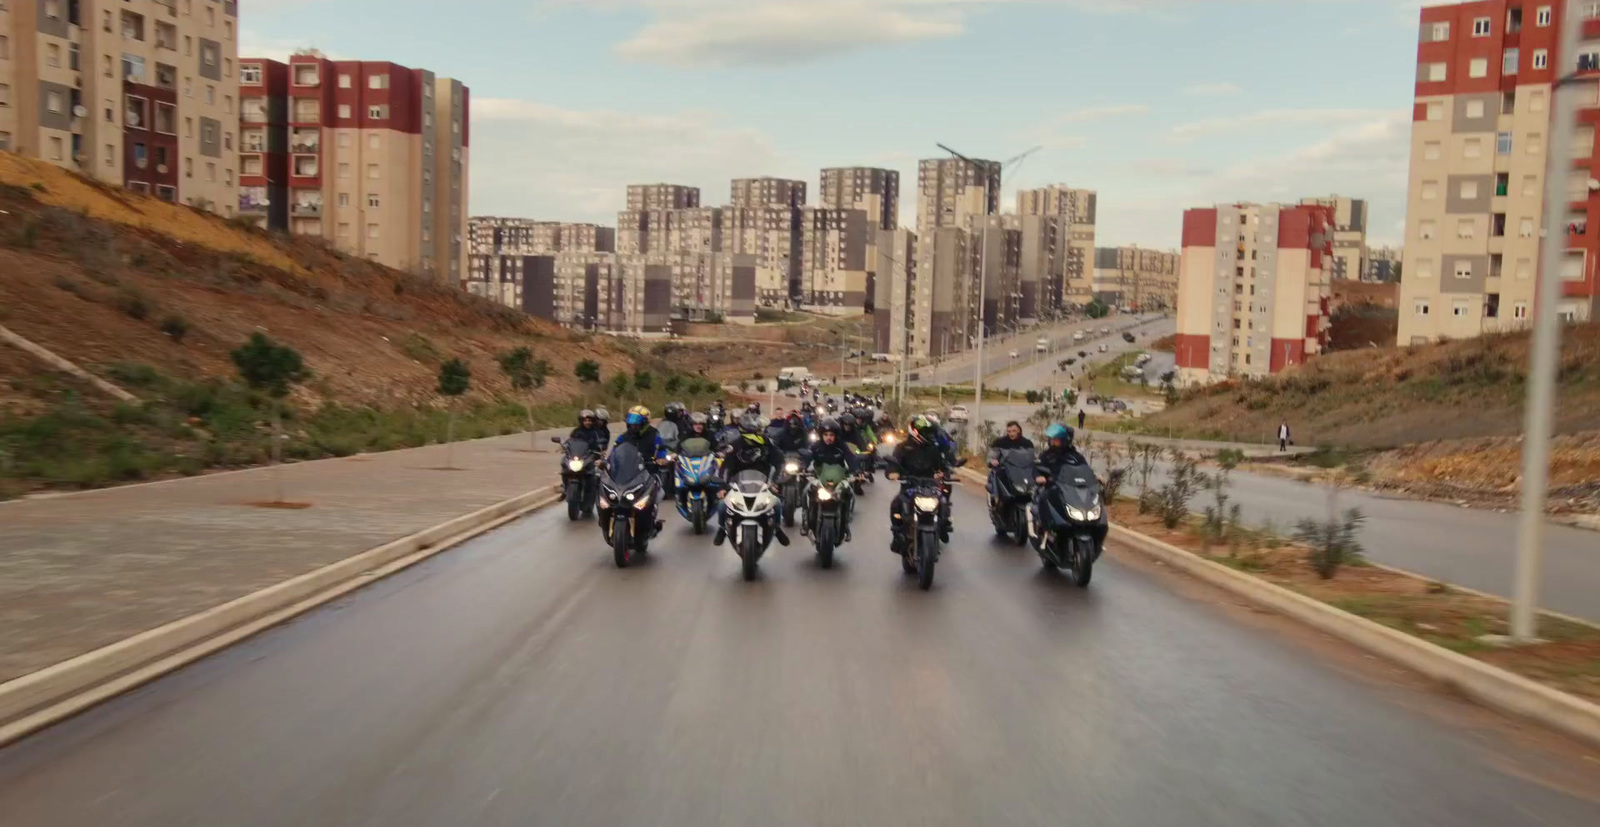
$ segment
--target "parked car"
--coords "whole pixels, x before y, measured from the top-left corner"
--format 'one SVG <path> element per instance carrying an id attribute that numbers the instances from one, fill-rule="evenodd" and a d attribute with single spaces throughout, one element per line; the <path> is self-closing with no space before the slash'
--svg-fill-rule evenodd
<path id="1" fill-rule="evenodd" d="M 955 405 L 950 408 L 947 418 L 953 422 L 967 422 L 969 418 L 968 410 L 965 406 Z"/>
<path id="2" fill-rule="evenodd" d="M 1009 357 L 1013 359 L 1018 358 L 1019 354 L 1017 350 L 1014 349 L 1009 352 Z"/>
<path id="3" fill-rule="evenodd" d="M 1077 361 L 1077 357 L 1069 357 L 1063 361 L 1063 366 L 1069 366 L 1074 365 Z"/>
<path id="4" fill-rule="evenodd" d="M 1103 353 L 1108 352 L 1108 345 L 1103 343 L 1098 346 L 1098 352 Z"/>
<path id="5" fill-rule="evenodd" d="M 1129 343 L 1132 343 L 1136 341 L 1136 338 L 1134 334 L 1130 332 L 1125 332 L 1122 334 L 1124 340 Z"/>
<path id="6" fill-rule="evenodd" d="M 1077 355 L 1081 358 L 1087 358 L 1089 354 L 1087 350 L 1080 350 Z"/>

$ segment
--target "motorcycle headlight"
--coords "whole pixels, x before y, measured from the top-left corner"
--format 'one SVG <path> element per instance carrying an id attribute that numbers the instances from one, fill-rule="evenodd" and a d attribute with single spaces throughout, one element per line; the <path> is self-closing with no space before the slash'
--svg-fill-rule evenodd
<path id="1" fill-rule="evenodd" d="M 939 503 L 938 497 L 918 496 L 913 499 L 915 507 L 922 511 L 929 512 L 937 510 Z"/>
<path id="2" fill-rule="evenodd" d="M 1087 512 L 1087 519 L 1090 521 L 1098 520 L 1101 515 L 1101 509 L 1099 506 L 1095 506 Z"/>
<path id="3" fill-rule="evenodd" d="M 1072 519 L 1076 521 L 1087 521 L 1089 518 L 1081 511 L 1075 507 L 1069 506 L 1066 509 L 1067 515 Z"/>
<path id="4" fill-rule="evenodd" d="M 799 465 L 796 463 L 787 463 L 785 466 L 786 473 L 791 474 L 796 474 L 799 470 Z"/>
<path id="5" fill-rule="evenodd" d="M 819 436 L 815 433 L 811 433 L 808 438 L 809 441 L 814 442 L 819 441 Z"/>
<path id="6" fill-rule="evenodd" d="M 581 471 L 584 465 L 583 460 L 574 458 L 568 461 L 568 468 L 572 471 Z"/>
<path id="7" fill-rule="evenodd" d="M 818 488 L 816 497 L 820 501 L 828 501 L 833 498 L 833 494 L 828 488 Z"/>
<path id="8" fill-rule="evenodd" d="M 627 501 L 631 501 L 635 500 L 635 495 L 631 492 L 624 495 L 624 497 Z"/>

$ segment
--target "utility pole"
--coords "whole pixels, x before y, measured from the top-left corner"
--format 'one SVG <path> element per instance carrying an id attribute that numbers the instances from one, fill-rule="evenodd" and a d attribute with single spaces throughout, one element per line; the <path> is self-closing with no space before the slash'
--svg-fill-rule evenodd
<path id="1" fill-rule="evenodd" d="M 1552 128 L 1549 133 L 1544 200 L 1544 223 L 1537 292 L 1523 443 L 1522 500 L 1511 622 L 1511 637 L 1524 643 L 1536 639 L 1539 592 L 1542 573 L 1545 508 L 1548 485 L 1549 457 L 1561 333 L 1558 306 L 1560 295 L 1560 267 L 1566 246 L 1562 229 L 1567 198 L 1565 188 L 1571 164 L 1572 138 L 1576 123 L 1576 69 L 1581 18 L 1577 2 L 1563 2 L 1557 59 L 1561 74 L 1553 86 Z"/>
<path id="2" fill-rule="evenodd" d="M 986 337 L 986 329 L 984 315 L 986 299 L 987 274 L 989 262 L 988 249 L 990 206 L 993 180 L 988 163 L 979 163 L 939 143 L 940 148 L 977 169 L 984 177 L 984 199 L 983 212 L 985 221 L 980 246 L 980 265 L 977 313 L 977 336 L 974 387 L 975 391 L 974 408 L 975 421 L 982 427 L 983 412 L 984 345 Z"/>

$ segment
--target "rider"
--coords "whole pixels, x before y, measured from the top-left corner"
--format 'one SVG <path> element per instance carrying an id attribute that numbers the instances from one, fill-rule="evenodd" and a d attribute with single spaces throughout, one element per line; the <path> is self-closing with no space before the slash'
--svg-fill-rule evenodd
<path id="1" fill-rule="evenodd" d="M 934 432 L 933 439 L 945 454 L 949 462 L 953 464 L 957 456 L 957 447 L 955 441 L 944 428 L 938 416 L 932 413 L 927 413 L 923 416 L 932 424 Z"/>
<path id="2" fill-rule="evenodd" d="M 866 451 L 869 447 L 860 429 L 855 415 L 847 411 L 837 418 L 840 426 L 840 436 L 842 441 L 859 452 Z"/>
<path id="3" fill-rule="evenodd" d="M 1006 423 L 1004 434 L 993 440 L 989 446 L 988 466 L 992 469 L 999 468 L 1003 452 L 1015 450 L 1027 450 L 1031 453 L 1035 447 L 1032 441 L 1023 435 L 1022 429 L 1019 423 L 1015 421 L 1010 421 Z M 994 476 L 992 472 L 986 484 L 987 492 L 993 497 L 996 493 Z"/>
<path id="4" fill-rule="evenodd" d="M 908 440 L 897 445 L 893 453 L 892 466 L 902 479 L 906 477 L 944 479 L 952 472 L 953 464 L 935 440 L 937 428 L 924 416 L 916 416 L 908 423 Z M 895 554 L 903 554 L 905 539 L 899 528 L 909 497 L 908 484 L 902 481 L 901 489 L 891 505 L 891 530 L 893 534 L 891 549 Z M 947 506 L 941 510 L 940 528 L 941 540 L 947 543 L 951 527 Z"/>
<path id="5" fill-rule="evenodd" d="M 672 423 L 681 433 L 688 432 L 688 421 L 686 408 L 682 402 L 668 402 L 664 407 L 663 417 L 664 421 Z"/>
<path id="6" fill-rule="evenodd" d="M 599 450 L 609 442 L 608 433 L 601 427 L 594 410 L 584 409 L 579 413 L 577 426 L 569 434 L 568 441 L 581 439 L 588 443 L 592 449 Z"/>
<path id="7" fill-rule="evenodd" d="M 718 498 L 726 497 L 728 483 L 744 471 L 755 470 L 765 474 L 770 482 L 784 461 L 782 453 L 763 435 L 762 421 L 759 415 L 747 413 L 739 418 L 737 439 L 725 449 L 721 468 Z M 712 542 L 719 547 L 726 539 L 727 509 L 723 507 L 719 519 L 719 526 Z M 775 537 L 781 545 L 789 546 L 789 539 L 782 529 L 781 519 L 775 519 L 773 523 Z"/>
<path id="8" fill-rule="evenodd" d="M 1039 524 L 1041 503 L 1048 490 L 1048 483 L 1062 474 L 1065 469 L 1077 467 L 1085 470 L 1092 476 L 1093 472 L 1085 458 L 1073 445 L 1074 432 L 1071 427 L 1058 423 L 1049 426 L 1045 432 L 1047 446 L 1035 463 L 1036 482 L 1039 486 L 1029 513 L 1030 525 L 1030 534 L 1036 547 L 1042 542 L 1043 536 L 1036 528 Z M 1096 557 L 1101 552 L 1106 533 L 1102 528 L 1095 537 Z"/>
<path id="9" fill-rule="evenodd" d="M 610 443 L 609 413 L 605 407 L 598 407 L 595 411 L 595 416 L 599 430 L 605 437 L 601 444 L 606 444 Z"/>
<path id="10" fill-rule="evenodd" d="M 774 427 L 769 433 L 774 443 L 779 450 L 785 453 L 799 452 L 808 448 L 810 444 L 808 431 L 799 412 L 791 411 L 786 418 L 774 423 Z"/>
<path id="11" fill-rule="evenodd" d="M 706 414 L 699 412 L 694 412 L 686 415 L 684 419 L 687 423 L 686 429 L 682 430 L 679 444 L 680 450 L 687 449 L 690 440 L 703 440 L 706 444 L 702 450 L 710 451 L 715 449 L 715 435 L 710 431 L 709 420 Z M 675 486 L 675 495 L 680 504 L 684 504 L 688 495 L 688 490 Z"/>
<path id="12" fill-rule="evenodd" d="M 855 453 L 842 441 L 840 423 L 832 418 L 827 418 L 818 426 L 819 440 L 811 446 L 808 468 L 814 474 L 824 466 L 841 466 L 852 476 L 858 473 L 859 467 Z M 850 520 L 853 514 L 854 499 L 848 486 L 840 486 L 843 496 L 847 498 L 843 531 L 843 540 L 847 542 L 851 539 Z"/>
<path id="13" fill-rule="evenodd" d="M 616 438 L 615 445 L 632 444 L 636 449 L 640 457 L 652 465 L 652 472 L 660 481 L 667 461 L 667 449 L 659 433 L 650 423 L 650 411 L 645 407 L 637 405 L 630 408 L 625 416 L 625 431 Z M 659 501 L 664 484 L 656 486 L 652 497 Z M 659 532 L 664 524 L 659 518 L 655 522 L 655 530 Z"/>

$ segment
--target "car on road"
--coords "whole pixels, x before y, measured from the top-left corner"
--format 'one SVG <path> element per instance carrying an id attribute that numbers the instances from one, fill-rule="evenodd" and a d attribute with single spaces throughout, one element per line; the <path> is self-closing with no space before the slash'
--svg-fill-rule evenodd
<path id="1" fill-rule="evenodd" d="M 1077 357 L 1070 357 L 1062 361 L 1062 367 L 1070 366 L 1076 364 L 1077 360 Z"/>
<path id="2" fill-rule="evenodd" d="M 1017 350 L 1014 349 L 1009 352 L 1009 358 L 1015 359 L 1019 357 L 1019 353 Z"/>
<path id="3" fill-rule="evenodd" d="M 955 405 L 950 408 L 947 417 L 951 422 L 967 422 L 969 418 L 969 414 L 968 410 L 965 406 Z"/>
<path id="4" fill-rule="evenodd" d="M 1082 343 L 1085 339 L 1085 334 L 1083 331 L 1079 331 L 1074 334 L 1073 339 L 1074 343 Z"/>
<path id="5" fill-rule="evenodd" d="M 1089 354 L 1087 350 L 1080 350 L 1077 355 L 1081 358 L 1087 358 Z"/>
<path id="6" fill-rule="evenodd" d="M 1134 334 L 1130 332 L 1123 332 L 1123 338 L 1126 342 L 1131 343 L 1135 342 L 1136 338 Z"/>
<path id="7" fill-rule="evenodd" d="M 1102 343 L 1098 347 L 1098 352 L 1103 353 L 1107 353 L 1109 348 L 1107 344 Z"/>
<path id="8" fill-rule="evenodd" d="M 1100 330 L 1101 335 L 1109 335 L 1111 332 L 1111 328 L 1108 326 L 1103 326 Z"/>

